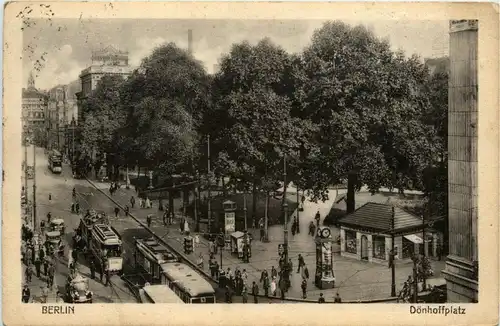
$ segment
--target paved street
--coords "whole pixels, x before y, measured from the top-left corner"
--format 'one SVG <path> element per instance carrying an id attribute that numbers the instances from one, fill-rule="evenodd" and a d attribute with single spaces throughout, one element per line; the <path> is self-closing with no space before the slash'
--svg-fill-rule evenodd
<path id="1" fill-rule="evenodd" d="M 391 276 L 390 269 L 385 265 L 374 264 L 340 257 L 339 253 L 340 249 L 338 245 L 334 243 L 335 259 L 336 288 L 331 290 L 320 290 L 315 287 L 310 279 L 307 294 L 308 299 L 316 300 L 322 291 L 328 301 L 338 292 L 343 299 L 348 301 L 380 299 L 390 297 L 390 284 Z M 249 274 L 249 280 L 259 282 L 261 272 L 266 268 L 269 272 L 272 266 L 278 267 L 278 256 L 277 247 L 283 240 L 283 228 L 279 226 L 271 226 L 269 230 L 270 243 L 264 243 L 254 239 L 252 246 L 252 257 L 250 263 L 243 263 L 236 257 L 232 256 L 227 252 L 223 252 L 223 266 L 226 270 L 229 266 L 233 271 L 237 266 L 241 269 L 246 269 Z M 289 231 L 290 256 L 296 268 L 298 253 L 302 254 L 312 277 L 315 267 L 315 246 L 312 237 L 307 234 L 309 222 L 314 219 L 314 214 L 319 210 L 322 218 L 327 214 L 335 198 L 336 190 L 331 190 L 330 200 L 324 203 L 314 203 L 307 200 L 304 209 L 300 214 L 301 233 L 293 237 Z M 158 217 L 152 221 L 152 230 L 175 248 L 183 252 L 182 237 L 177 220 L 172 227 L 166 227 L 162 225 L 161 215 L 156 202 L 153 209 L 144 209 L 136 208 L 130 210 L 133 215 L 145 224 L 148 213 Z M 114 216 L 113 210 L 115 206 L 107 197 L 90 186 L 78 185 L 77 190 L 84 195 L 82 206 L 88 205 L 105 211 Z M 112 223 L 123 235 L 126 240 L 134 237 L 148 236 L 147 231 L 138 229 L 136 223 L 130 218 L 126 218 L 123 213 L 117 218 L 112 218 Z M 397 265 L 396 277 L 398 290 L 411 272 L 413 264 L 407 263 Z M 111 197 L 122 205 L 127 205 L 131 196 L 135 195 L 134 191 L 121 188 Z M 286 296 L 293 298 L 301 298 L 300 284 L 301 280 L 300 274 L 294 273 L 292 279 L 292 287 Z M 204 238 L 200 237 L 201 244 L 197 251 L 189 256 L 194 263 L 201 252 L 204 256 L 204 261 L 208 262 L 208 244 Z M 434 276 L 439 277 L 439 272 L 444 266 L 444 262 L 434 262 L 434 270 L 438 273 Z M 109 194 L 108 185 L 100 184 L 106 194 Z M 258 229 L 249 231 L 258 239 Z M 332 228 L 334 239 L 338 234 L 338 229 Z M 206 263 L 205 268 L 208 272 L 208 267 Z"/>
<path id="2" fill-rule="evenodd" d="M 63 218 L 66 226 L 66 232 L 65 239 L 67 244 L 71 242 L 73 231 L 79 224 L 79 218 L 76 214 L 71 214 L 70 208 L 72 197 L 72 187 L 87 183 L 85 180 L 76 180 L 72 178 L 69 166 L 65 165 L 63 168 L 63 173 L 59 175 L 51 173 L 47 167 L 47 160 L 43 149 L 37 147 L 36 154 L 36 174 L 37 196 L 37 224 L 42 219 L 46 219 L 47 212 L 51 212 L 53 218 Z M 111 278 L 112 284 L 110 287 L 106 287 L 98 281 L 90 280 L 90 288 L 94 293 L 94 303 L 129 302 L 136 302 L 136 300 L 119 277 L 115 276 Z M 69 255 L 68 246 L 66 246 L 65 258 L 58 261 L 56 268 L 56 274 L 54 284 L 54 289 L 57 287 L 63 293 L 66 278 L 68 274 L 68 262 L 66 257 Z M 37 280 L 35 275 L 30 286 L 32 295 L 36 295 L 40 293 L 41 280 Z M 79 269 L 81 273 L 90 278 L 90 270 L 83 264 L 79 264 Z M 32 148 L 29 151 L 28 163 L 32 164 Z M 29 196 L 31 199 L 32 193 L 32 180 L 30 180 L 29 187 Z M 49 194 L 51 194 L 51 200 L 49 200 Z M 55 295 L 55 290 L 51 291 Z"/>

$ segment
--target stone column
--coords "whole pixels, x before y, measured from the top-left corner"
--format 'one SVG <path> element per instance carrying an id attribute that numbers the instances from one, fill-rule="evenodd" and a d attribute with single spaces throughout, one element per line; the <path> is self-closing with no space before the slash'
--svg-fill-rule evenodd
<path id="1" fill-rule="evenodd" d="M 475 267 L 478 258 L 477 253 L 477 129 L 478 116 L 477 107 L 478 83 L 477 67 L 478 37 L 478 20 L 456 20 L 450 22 L 450 60 L 448 110 L 448 160 L 449 222 L 449 255 L 446 262 L 446 268 L 443 273 L 447 283 L 447 299 L 449 303 L 473 302 L 477 301 L 478 291 L 478 282 Z"/>

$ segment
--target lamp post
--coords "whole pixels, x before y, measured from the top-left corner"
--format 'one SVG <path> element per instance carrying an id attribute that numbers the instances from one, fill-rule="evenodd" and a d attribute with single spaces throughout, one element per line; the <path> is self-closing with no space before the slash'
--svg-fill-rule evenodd
<path id="1" fill-rule="evenodd" d="M 300 219 L 299 221 L 300 213 L 299 189 L 297 185 L 296 187 L 296 197 L 297 207 L 296 212 L 297 210 L 296 222 L 297 222 L 296 226 L 296 230 L 297 234 L 300 233 Z"/>
<path id="2" fill-rule="evenodd" d="M 284 256 L 285 266 L 288 266 L 288 229 L 287 225 L 288 221 L 288 205 L 285 199 L 284 201 L 283 199 L 284 226 Z M 284 198 L 286 199 L 286 194 L 287 190 L 286 183 L 286 155 L 285 153 L 283 160 L 284 168 L 283 173 L 284 187 L 283 194 Z"/>
<path id="3" fill-rule="evenodd" d="M 74 164 L 75 148 L 75 132 L 76 122 L 74 117 L 73 115 L 71 123 L 72 129 L 72 148 L 71 161 L 72 165 Z"/>
<path id="4" fill-rule="evenodd" d="M 211 185 L 210 156 L 210 135 L 207 135 L 207 174 L 208 178 L 207 193 L 208 191 L 207 198 L 207 211 L 208 227 L 208 231 L 209 235 L 212 231 L 211 226 Z"/>
<path id="5" fill-rule="evenodd" d="M 33 145 L 33 192 L 33 228 L 36 229 L 38 228 L 36 218 L 37 220 L 36 201 L 36 147 L 34 143 Z"/>

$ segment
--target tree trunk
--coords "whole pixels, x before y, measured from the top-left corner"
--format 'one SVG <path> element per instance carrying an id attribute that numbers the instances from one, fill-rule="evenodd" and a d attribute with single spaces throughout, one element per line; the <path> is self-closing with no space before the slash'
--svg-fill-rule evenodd
<path id="1" fill-rule="evenodd" d="M 348 176 L 347 189 L 347 193 L 346 204 L 347 208 L 346 210 L 347 214 L 352 213 L 355 209 L 355 189 L 357 181 L 357 174 L 353 173 L 349 173 Z"/>
<path id="2" fill-rule="evenodd" d="M 222 176 L 222 186 L 223 198 L 226 198 L 227 196 L 227 192 L 225 180 L 225 176 Z"/>
<path id="3" fill-rule="evenodd" d="M 197 205 L 198 201 L 197 199 L 197 195 L 199 192 L 197 187 L 195 185 L 194 192 L 194 214 L 195 228 L 195 232 L 199 232 L 199 224 L 200 226 L 197 210 Z"/>
<path id="4" fill-rule="evenodd" d="M 257 185 L 257 181 L 258 180 L 254 179 L 252 189 L 252 193 L 253 197 L 252 202 L 252 213 L 251 217 L 250 226 L 254 226 L 256 225 L 256 221 L 257 215 L 256 217 L 257 206 L 258 196 Z"/>
<path id="5" fill-rule="evenodd" d="M 169 200 L 170 214 L 173 220 L 175 217 L 175 212 L 174 214 L 175 209 L 174 204 L 174 196 L 173 198 L 174 189 L 170 190 L 168 194 Z"/>

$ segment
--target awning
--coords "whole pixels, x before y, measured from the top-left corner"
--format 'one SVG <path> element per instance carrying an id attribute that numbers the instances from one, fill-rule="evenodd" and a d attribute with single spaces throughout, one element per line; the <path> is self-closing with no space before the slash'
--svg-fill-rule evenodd
<path id="1" fill-rule="evenodd" d="M 412 235 L 406 235 L 403 237 L 410 241 L 416 244 L 423 244 L 423 239 L 418 236 L 414 234 L 410 234 Z"/>

